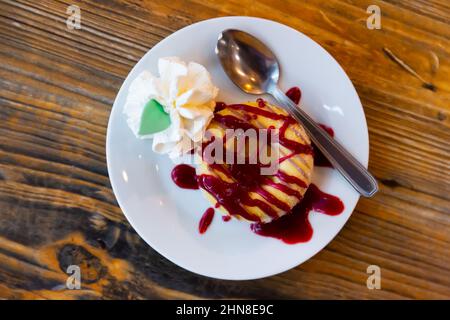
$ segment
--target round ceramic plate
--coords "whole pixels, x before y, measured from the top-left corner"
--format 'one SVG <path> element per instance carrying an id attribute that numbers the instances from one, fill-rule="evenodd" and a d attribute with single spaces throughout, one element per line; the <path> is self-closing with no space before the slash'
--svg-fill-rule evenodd
<path id="1" fill-rule="evenodd" d="M 335 170 L 328 168 L 314 168 L 313 181 L 320 189 L 339 197 L 345 205 L 345 211 L 337 216 L 330 216 L 314 212 L 310 212 L 309 219 L 314 231 L 310 242 L 289 245 L 277 239 L 255 235 L 247 223 L 233 220 L 224 223 L 218 212 L 206 233 L 199 235 L 198 224 L 202 214 L 210 205 L 203 197 L 199 190 L 182 190 L 171 181 L 170 173 L 175 165 L 168 157 L 155 154 L 151 149 L 151 140 L 137 140 L 128 126 L 122 111 L 130 83 L 144 70 L 149 70 L 157 76 L 157 62 L 160 57 L 177 56 L 186 61 L 195 61 L 205 66 L 211 74 L 213 82 L 220 90 L 218 101 L 233 103 L 255 100 L 256 96 L 246 95 L 233 85 L 222 70 L 214 50 L 219 33 L 229 27 L 249 32 L 267 44 L 274 52 L 280 61 L 281 69 L 280 87 L 286 89 L 298 85 L 302 91 L 302 107 L 317 121 L 333 128 L 337 139 L 362 163 L 367 167 L 368 159 L 368 135 L 365 117 L 359 98 L 351 82 L 341 67 L 322 47 L 300 32 L 281 24 L 264 19 L 245 17 L 225 17 L 200 22 L 177 31 L 149 50 L 130 72 L 119 92 L 112 109 L 107 132 L 107 161 L 110 180 L 119 204 L 130 223 L 144 240 L 162 255 L 183 268 L 199 274 L 215 278 L 241 280 L 266 277 L 288 270 L 307 260 L 322 249 L 333 239 L 349 218 L 359 198 L 358 194 Z M 263 97 L 272 102 L 269 97 Z"/>

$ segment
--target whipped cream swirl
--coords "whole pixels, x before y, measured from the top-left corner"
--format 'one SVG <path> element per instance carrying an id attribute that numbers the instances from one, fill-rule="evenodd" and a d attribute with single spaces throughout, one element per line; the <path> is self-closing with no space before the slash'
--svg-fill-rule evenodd
<path id="1" fill-rule="evenodd" d="M 194 62 L 185 63 L 176 57 L 159 58 L 158 64 L 159 78 L 154 76 L 148 71 L 144 71 L 131 83 L 123 112 L 126 116 L 128 125 L 136 136 L 142 139 L 153 138 L 152 151 L 162 154 L 168 154 L 170 158 L 174 159 L 179 157 L 201 143 L 203 135 L 212 117 L 215 106 L 215 99 L 219 91 L 213 84 L 209 73 L 204 66 Z M 153 134 L 145 135 L 138 135 L 142 113 L 147 102 L 152 99 L 158 100 L 170 117 L 170 126 L 164 130 Z"/>

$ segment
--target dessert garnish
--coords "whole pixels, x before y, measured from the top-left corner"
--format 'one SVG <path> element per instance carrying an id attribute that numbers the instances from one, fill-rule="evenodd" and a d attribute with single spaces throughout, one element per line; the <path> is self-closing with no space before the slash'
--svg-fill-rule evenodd
<path id="1" fill-rule="evenodd" d="M 163 106 L 157 101 L 155 99 L 151 99 L 144 107 L 141 117 L 138 133 L 140 136 L 144 136 L 165 130 L 166 128 L 170 126 L 170 118 L 168 114 L 164 110 Z"/>
<path id="2" fill-rule="evenodd" d="M 186 63 L 175 57 L 159 58 L 158 65 L 159 77 L 153 76 L 150 71 L 144 71 L 132 81 L 124 108 L 124 112 L 127 118 L 127 124 L 138 138 L 144 139 L 153 138 L 152 148 L 155 153 L 168 154 L 171 159 L 179 157 L 188 152 L 194 147 L 201 143 L 204 132 L 212 117 L 215 105 L 215 99 L 219 90 L 213 85 L 209 72 L 200 64 L 193 62 Z"/>

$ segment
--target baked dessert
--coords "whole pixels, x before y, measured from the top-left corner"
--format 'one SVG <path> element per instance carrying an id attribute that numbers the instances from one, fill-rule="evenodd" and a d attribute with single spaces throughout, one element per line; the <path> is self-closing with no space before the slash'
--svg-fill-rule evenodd
<path id="1" fill-rule="evenodd" d="M 200 164 L 197 168 L 198 183 L 208 200 L 224 215 L 251 222 L 257 222 L 268 223 L 289 213 L 294 206 L 302 199 L 310 183 L 313 167 L 313 154 L 310 140 L 303 127 L 294 120 L 287 112 L 258 98 L 257 102 L 229 105 L 219 104 L 212 120 L 207 128 L 209 135 L 205 135 L 201 156 Z M 265 166 L 259 162 L 253 163 L 212 163 L 205 154 L 208 144 L 212 141 L 219 141 L 223 144 L 224 152 L 245 153 L 247 158 L 250 151 L 246 142 L 245 147 L 238 150 L 235 143 L 230 145 L 230 139 L 226 137 L 226 129 L 256 129 L 266 129 L 278 135 L 278 142 L 267 144 L 268 153 L 273 157 L 273 151 L 277 148 L 276 157 L 271 161 L 277 161 L 277 170 L 268 175 L 261 174 L 261 168 Z"/>

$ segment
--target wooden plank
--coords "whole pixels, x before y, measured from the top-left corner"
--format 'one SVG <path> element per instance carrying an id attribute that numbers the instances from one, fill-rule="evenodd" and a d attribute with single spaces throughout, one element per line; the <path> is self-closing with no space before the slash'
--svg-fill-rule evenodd
<path id="1" fill-rule="evenodd" d="M 322 298 L 450 298 L 450 215 L 450 63 L 450 7 L 446 1 L 374 1 L 382 9 L 382 30 L 368 30 L 365 25 L 367 1 L 297 1 L 265 0 L 256 2 L 248 0 L 216 1 L 78 1 L 82 11 L 82 30 L 67 31 L 65 23 L 68 1 L 1 0 L 0 5 L 0 181 L 0 298 L 17 298 L 71 299 L 80 298 Z M 111 106 L 122 82 L 131 68 L 146 51 L 169 34 L 196 21 L 224 15 L 252 15 L 279 21 L 300 30 L 326 48 L 346 70 L 361 98 L 368 122 L 371 146 L 370 167 L 380 182 L 381 190 L 375 198 L 361 200 L 354 214 L 337 238 L 315 257 L 295 269 L 270 278 L 253 281 L 234 282 L 213 280 L 196 275 L 175 266 L 146 245 L 128 224 L 116 202 L 107 177 L 105 150 L 106 127 Z M 82 263 L 83 277 L 91 280 L 79 291 L 65 290 L 66 266 L 72 262 Z M 435 91 L 424 88 L 418 80 L 386 56 L 382 48 L 388 48 L 436 87 Z M 368 290 L 366 267 L 373 263 L 382 268 L 382 290 Z"/>

